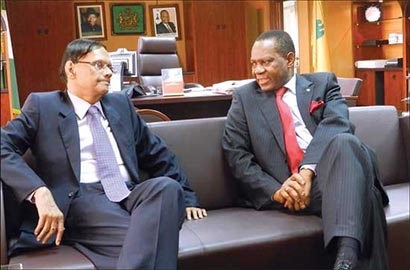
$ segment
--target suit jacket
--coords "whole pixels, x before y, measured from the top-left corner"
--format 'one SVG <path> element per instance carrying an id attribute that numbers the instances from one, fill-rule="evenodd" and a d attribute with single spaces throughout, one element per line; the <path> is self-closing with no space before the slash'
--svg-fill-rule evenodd
<path id="1" fill-rule="evenodd" d="M 82 34 L 88 34 L 89 35 L 94 34 L 92 35 L 99 34 L 103 34 L 102 31 L 101 25 L 97 24 L 96 23 L 93 27 L 90 23 L 87 22 L 85 22 L 81 24 L 81 28 Z"/>
<path id="2" fill-rule="evenodd" d="M 235 178 L 239 180 L 241 189 L 245 194 L 244 204 L 260 209 L 264 206 L 272 203 L 271 195 L 278 190 L 291 173 L 286 162 L 286 155 L 281 122 L 275 99 L 275 91 L 262 91 L 256 81 L 234 90 L 232 104 L 228 114 L 222 145 L 227 161 L 233 172 Z M 333 73 L 313 73 L 309 74 L 296 75 L 296 87 L 297 105 L 306 126 L 313 138 L 306 150 L 304 157 L 300 165 L 309 164 L 317 164 L 327 144 L 336 134 L 345 133 L 354 133 L 354 125 L 349 121 L 348 108 L 344 98 L 340 95 L 340 88 Z M 318 107 L 312 112 L 313 105 L 323 101 L 323 105 Z"/>
<path id="3" fill-rule="evenodd" d="M 174 23 L 172 22 L 168 22 L 169 27 L 171 28 L 172 32 L 169 32 L 169 31 L 164 24 L 164 23 L 161 22 L 161 23 L 156 24 L 156 28 L 157 34 L 174 33 L 176 33 L 176 28 Z"/>
<path id="4" fill-rule="evenodd" d="M 51 191 L 57 205 L 66 217 L 70 203 L 79 189 L 80 177 L 80 149 L 79 134 L 75 112 L 66 91 L 56 91 L 45 93 L 31 93 L 25 103 L 19 116 L 1 129 L 1 179 L 13 192 L 18 202 L 24 202 L 33 191 L 42 186 L 47 186 Z M 140 117 L 135 113 L 135 109 L 129 99 L 124 95 L 116 93 L 106 95 L 101 99 L 101 104 L 119 148 L 121 156 L 134 184 L 138 184 L 142 180 L 139 175 L 139 169 L 146 171 L 151 177 L 168 176 L 179 182 L 184 190 L 186 206 L 199 206 L 195 194 L 190 188 L 186 176 L 177 163 L 175 155 L 168 149 L 163 141 L 152 133 Z M 35 208 L 30 203 L 25 203 L 27 207 L 21 230 L 32 234 L 37 223 L 38 218 Z M 31 169 L 21 156 L 30 148 L 36 162 L 36 170 Z"/>

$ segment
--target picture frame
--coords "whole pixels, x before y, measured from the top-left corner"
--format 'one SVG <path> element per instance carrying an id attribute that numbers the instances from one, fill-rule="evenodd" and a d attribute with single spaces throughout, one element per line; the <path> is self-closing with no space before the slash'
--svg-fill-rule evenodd
<path id="1" fill-rule="evenodd" d="M 178 4 L 165 4 L 163 5 L 153 5 L 149 7 L 150 12 L 149 12 L 154 36 L 159 37 L 163 36 L 164 37 L 174 37 L 178 40 L 182 39 L 182 32 L 180 28 L 181 27 L 180 22 L 180 17 L 179 13 Z M 165 23 L 168 21 L 170 23 Z"/>
<path id="2" fill-rule="evenodd" d="M 107 40 L 106 27 L 105 11 L 104 2 L 82 2 L 80 3 L 74 3 L 76 22 L 76 30 L 78 38 L 85 38 L 99 40 Z"/>
<path id="3" fill-rule="evenodd" d="M 129 4 L 115 3 L 110 5 L 112 25 L 112 35 L 124 35 L 141 34 L 145 34 L 145 3 L 131 3 Z"/>

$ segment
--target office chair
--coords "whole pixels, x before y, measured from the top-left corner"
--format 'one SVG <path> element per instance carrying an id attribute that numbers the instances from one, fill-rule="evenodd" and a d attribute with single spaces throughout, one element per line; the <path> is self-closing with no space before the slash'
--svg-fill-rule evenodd
<path id="1" fill-rule="evenodd" d="M 154 122 L 167 121 L 171 121 L 171 120 L 168 116 L 161 112 L 153 109 L 136 109 L 136 112 L 142 117 L 145 122 Z"/>
<path id="2" fill-rule="evenodd" d="M 139 37 L 138 41 L 137 58 L 137 65 L 140 84 L 144 86 L 154 86 L 161 89 L 162 85 L 161 69 L 168 68 L 179 68 L 181 67 L 177 53 L 176 46 L 176 40 L 172 37 L 147 37 Z M 197 83 L 186 83 L 183 88 L 189 88 L 196 87 L 203 88 L 203 86 Z"/>
<path id="3" fill-rule="evenodd" d="M 338 77 L 337 79 L 338 83 L 341 88 L 341 93 L 343 97 L 347 100 L 348 106 L 353 107 L 351 106 L 356 106 L 356 104 L 358 96 L 363 80 L 359 78 L 346 78 Z"/>

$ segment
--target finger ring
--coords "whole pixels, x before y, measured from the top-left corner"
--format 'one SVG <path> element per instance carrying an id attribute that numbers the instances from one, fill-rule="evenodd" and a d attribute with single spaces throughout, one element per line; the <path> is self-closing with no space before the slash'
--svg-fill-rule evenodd
<path id="1" fill-rule="evenodd" d="M 55 230 L 56 228 L 55 227 L 51 227 L 51 230 Z"/>

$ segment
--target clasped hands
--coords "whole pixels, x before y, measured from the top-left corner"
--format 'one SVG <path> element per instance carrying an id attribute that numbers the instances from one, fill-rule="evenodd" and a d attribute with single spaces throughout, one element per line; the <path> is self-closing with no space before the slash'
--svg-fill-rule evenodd
<path id="1" fill-rule="evenodd" d="M 310 203 L 310 194 L 312 182 L 314 175 L 312 171 L 308 169 L 302 169 L 299 173 L 295 173 L 290 176 L 282 185 L 280 189 L 276 191 L 273 195 L 273 200 L 279 203 L 283 204 L 284 207 L 292 211 L 300 211 L 306 208 Z"/>

